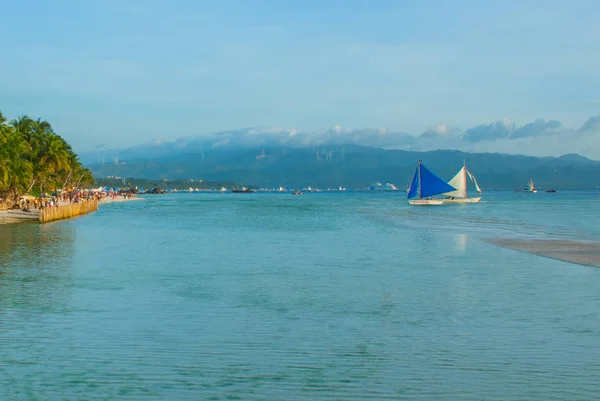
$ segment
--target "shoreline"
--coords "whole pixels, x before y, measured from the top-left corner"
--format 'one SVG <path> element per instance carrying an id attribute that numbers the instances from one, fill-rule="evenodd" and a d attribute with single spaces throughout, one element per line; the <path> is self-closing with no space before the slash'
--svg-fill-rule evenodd
<path id="1" fill-rule="evenodd" d="M 541 239 L 495 238 L 483 240 L 489 244 L 516 251 L 523 252 L 543 257 L 562 261 L 590 267 L 600 267 L 600 242 L 592 242 L 571 240 L 549 239 L 547 240 Z"/>
<path id="2" fill-rule="evenodd" d="M 110 198 L 101 200 L 98 202 L 99 206 L 107 204 L 134 201 L 140 201 L 144 199 L 138 197 L 130 198 L 116 197 L 118 198 L 114 199 Z"/>

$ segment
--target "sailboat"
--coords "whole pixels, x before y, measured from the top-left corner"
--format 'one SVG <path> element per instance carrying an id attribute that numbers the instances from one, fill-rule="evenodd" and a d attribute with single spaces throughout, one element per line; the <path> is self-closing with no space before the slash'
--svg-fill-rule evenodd
<path id="1" fill-rule="evenodd" d="M 447 183 L 430 171 L 419 161 L 407 195 L 408 202 L 412 205 L 444 205 L 444 199 L 434 199 L 430 197 L 451 192 L 457 189 Z"/>
<path id="2" fill-rule="evenodd" d="M 443 194 L 447 196 L 443 203 L 476 203 L 480 201 L 482 192 L 474 176 L 466 169 L 466 162 L 463 162 L 463 167 L 459 171 L 448 183 L 450 185 L 457 189 Z M 467 194 L 467 185 L 468 183 L 467 176 L 474 185 L 479 197 L 469 198 Z"/>

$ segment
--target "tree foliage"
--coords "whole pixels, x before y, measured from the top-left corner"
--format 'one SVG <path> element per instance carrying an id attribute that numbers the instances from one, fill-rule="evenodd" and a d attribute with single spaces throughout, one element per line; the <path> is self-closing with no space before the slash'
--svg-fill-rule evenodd
<path id="1" fill-rule="evenodd" d="M 40 119 L 34 120 L 27 116 L 20 117 L 9 122 L 0 111 L 0 198 L 8 198 L 16 200 L 19 196 L 28 192 L 41 192 L 64 188 L 68 186 L 74 187 L 93 183 L 93 178 L 91 172 L 83 166 L 69 144 L 59 135 L 54 131 L 49 123 Z"/>

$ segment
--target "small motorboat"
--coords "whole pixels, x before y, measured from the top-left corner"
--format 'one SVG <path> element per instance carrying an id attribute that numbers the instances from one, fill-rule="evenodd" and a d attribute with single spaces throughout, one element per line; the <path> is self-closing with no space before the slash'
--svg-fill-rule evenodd
<path id="1" fill-rule="evenodd" d="M 301 191 L 294 191 L 293 190 L 292 195 L 303 195 L 303 192 Z"/>
<path id="2" fill-rule="evenodd" d="M 531 178 L 526 186 L 520 189 L 516 189 L 515 192 L 522 192 L 537 193 L 538 191 L 532 179 Z"/>
<path id="3" fill-rule="evenodd" d="M 550 193 L 556 193 L 558 192 L 554 189 L 549 189 L 545 192 Z"/>

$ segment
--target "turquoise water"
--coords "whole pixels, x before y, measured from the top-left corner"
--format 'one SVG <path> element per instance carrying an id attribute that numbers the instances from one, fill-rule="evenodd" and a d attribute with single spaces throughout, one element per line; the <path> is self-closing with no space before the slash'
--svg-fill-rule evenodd
<path id="1" fill-rule="evenodd" d="M 283 194 L 178 194 L 145 197 L 143 201 L 106 205 L 93 215 L 48 225 L 26 224 L 0 225 L 0 400 L 382 400 L 592 400 L 600 394 L 600 270 L 495 247 L 483 242 L 482 238 L 509 237 L 599 239 L 600 192 L 537 194 L 490 193 L 483 204 L 409 208 L 401 194 L 306 194 L 300 197 Z"/>

